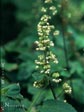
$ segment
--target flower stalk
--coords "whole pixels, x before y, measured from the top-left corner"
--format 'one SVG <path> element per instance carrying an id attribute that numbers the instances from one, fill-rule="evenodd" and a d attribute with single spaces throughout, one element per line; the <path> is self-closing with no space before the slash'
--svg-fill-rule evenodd
<path id="1" fill-rule="evenodd" d="M 36 67 L 37 71 L 38 71 L 40 76 L 44 76 L 43 77 L 41 80 L 37 81 L 35 81 L 33 85 L 35 85 L 33 86 L 38 88 L 42 87 L 46 87 L 48 84 L 50 88 L 54 97 L 55 100 L 56 98 L 56 96 L 51 83 L 53 82 L 57 84 L 61 82 L 63 80 L 60 77 L 59 73 L 57 72 L 52 73 L 52 64 L 58 64 L 58 60 L 56 56 L 52 51 L 51 48 L 54 47 L 54 42 L 53 42 L 51 38 L 50 40 L 50 35 L 51 33 L 54 37 L 55 36 L 59 35 L 59 31 L 58 30 L 54 30 L 56 29 L 54 25 L 50 24 L 50 22 L 49 22 L 52 18 L 57 12 L 57 10 L 55 6 L 54 5 L 53 1 L 56 1 L 54 0 L 45 0 L 44 3 L 45 4 L 47 4 L 43 6 L 46 6 L 41 8 L 42 13 L 43 13 L 37 26 L 38 36 L 39 37 L 38 41 L 35 41 L 35 43 L 37 46 L 36 50 L 40 52 L 40 55 L 38 55 L 38 59 L 36 61 L 35 59 Z"/>

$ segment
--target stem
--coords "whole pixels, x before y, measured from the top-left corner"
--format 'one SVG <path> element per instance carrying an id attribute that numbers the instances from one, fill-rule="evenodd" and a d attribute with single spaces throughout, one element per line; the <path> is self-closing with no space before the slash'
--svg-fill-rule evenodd
<path id="1" fill-rule="evenodd" d="M 65 38 L 64 30 L 63 29 L 64 25 L 62 25 L 62 31 L 63 37 L 62 35 L 63 39 L 64 47 L 64 51 L 66 63 L 67 68 L 66 66 L 67 70 L 69 70 L 69 66 L 68 59 L 67 51 Z"/>
<path id="2" fill-rule="evenodd" d="M 63 95 L 64 91 L 63 89 L 57 97 L 58 98 Z"/>
<path id="3" fill-rule="evenodd" d="M 31 110 L 34 105 L 35 104 L 42 93 L 41 89 L 34 99 L 27 111 L 27 112 L 31 112 Z"/>
<path id="4" fill-rule="evenodd" d="M 64 46 L 64 51 L 66 63 L 66 67 L 69 72 L 69 67 L 68 56 L 66 44 L 65 36 L 66 36 L 65 32 L 66 22 L 64 16 L 63 18 L 63 13 L 65 4 L 65 0 L 63 0 L 62 3 L 61 13 L 62 15 L 62 34 Z"/>
<path id="5" fill-rule="evenodd" d="M 49 86 L 53 95 L 54 99 L 57 100 L 57 98 L 55 94 L 54 90 L 50 81 L 49 79 Z"/>
<path id="6" fill-rule="evenodd" d="M 55 100 L 57 99 L 53 88 L 51 82 L 49 78 L 49 86 L 53 96 Z M 47 48 L 45 52 L 44 51 L 45 60 L 45 64 L 47 64 L 46 61 L 46 53 L 48 50 Z M 48 75 L 49 77 L 50 79 L 50 74 Z"/>

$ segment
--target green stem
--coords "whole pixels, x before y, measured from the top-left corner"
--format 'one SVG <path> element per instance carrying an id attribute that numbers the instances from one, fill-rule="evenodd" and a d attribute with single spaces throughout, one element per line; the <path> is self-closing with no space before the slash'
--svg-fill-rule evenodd
<path id="1" fill-rule="evenodd" d="M 42 93 L 42 91 L 40 90 L 32 102 L 30 106 L 27 111 L 27 112 L 31 112 L 32 107 L 33 107 L 39 98 Z"/>
<path id="2" fill-rule="evenodd" d="M 57 99 L 53 88 L 51 82 L 49 78 L 49 86 L 53 96 L 55 100 Z M 45 52 L 44 51 L 45 60 L 45 64 L 47 64 L 46 59 L 47 54 L 45 53 L 49 50 L 47 48 Z M 49 77 L 50 79 L 50 75 L 48 75 Z"/>
<path id="3" fill-rule="evenodd" d="M 66 69 L 69 71 L 70 66 L 69 68 L 68 56 L 67 49 L 65 37 L 66 37 L 65 31 L 66 33 L 65 29 L 66 31 L 66 24 L 67 26 L 66 22 L 67 23 L 65 19 L 63 13 L 64 15 L 65 5 L 65 0 L 63 0 L 62 3 L 61 13 L 62 15 L 61 20 L 62 18 L 62 34 L 64 47 L 64 51 L 66 63 Z"/>
<path id="4" fill-rule="evenodd" d="M 54 99 L 57 100 L 57 98 L 55 94 L 54 90 L 50 81 L 49 79 L 49 86 L 53 95 Z"/>
<path id="5" fill-rule="evenodd" d="M 62 90 L 57 97 L 58 98 L 63 95 L 64 91 L 65 90 Z"/>

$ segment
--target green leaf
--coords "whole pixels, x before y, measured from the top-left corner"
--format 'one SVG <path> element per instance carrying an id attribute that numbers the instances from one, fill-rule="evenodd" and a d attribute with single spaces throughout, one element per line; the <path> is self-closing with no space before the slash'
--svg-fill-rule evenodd
<path id="1" fill-rule="evenodd" d="M 72 88 L 73 90 L 72 95 L 75 99 L 77 101 L 83 104 L 84 104 L 84 82 L 83 81 L 79 79 L 74 79 L 76 80 L 72 80 Z"/>
<path id="2" fill-rule="evenodd" d="M 20 86 L 16 84 L 10 84 L 12 85 L 8 85 L 8 86 L 1 89 L 1 94 L 2 92 L 1 97 L 2 97 L 1 100 L 1 104 L 4 110 L 4 112 L 25 112 L 25 106 L 22 102 L 23 98 L 21 94 L 20 93 Z"/>
<path id="3" fill-rule="evenodd" d="M 70 105 L 61 101 L 50 100 L 46 100 L 48 101 L 45 101 L 41 107 L 39 108 L 40 112 L 76 112 L 76 110 Z"/>
<path id="4" fill-rule="evenodd" d="M 65 70 L 66 71 L 62 71 L 61 74 L 60 72 L 61 76 L 66 77 L 68 77 L 66 78 L 70 77 L 71 74 L 69 72 Z"/>
<path id="5" fill-rule="evenodd" d="M 77 35 L 79 36 L 76 38 L 76 44 L 78 48 L 83 48 L 84 46 L 84 35 L 79 35 L 81 36 Z"/>
<path id="6" fill-rule="evenodd" d="M 76 72 L 77 72 L 77 74 L 81 75 L 82 74 L 84 70 L 83 67 L 80 62 L 76 61 L 72 61 L 74 62 L 70 62 L 71 72 L 70 70 L 71 74 L 72 74 Z"/>
<path id="7" fill-rule="evenodd" d="M 3 88 L 2 88 L 1 92 L 3 96 L 10 97 L 14 99 L 22 99 L 23 98 L 21 94 L 20 93 L 20 86 L 17 84 L 12 84 L 8 86 Z"/>
<path id="8" fill-rule="evenodd" d="M 18 68 L 18 65 L 15 63 L 7 63 L 6 61 L 4 68 L 5 70 L 9 71 L 9 72 Z"/>
<path id="9" fill-rule="evenodd" d="M 36 80 L 41 80 L 46 76 L 43 74 L 41 74 L 37 72 L 36 72 L 32 74 L 32 77 Z"/>
<path id="10" fill-rule="evenodd" d="M 31 77 L 32 72 L 35 68 L 35 65 L 33 61 L 29 60 L 25 62 L 20 65 L 19 68 L 18 77 L 17 75 L 18 79 L 19 80 L 24 80 L 30 77 Z"/>
<path id="11" fill-rule="evenodd" d="M 2 99 L 1 103 L 4 110 L 4 112 L 25 112 L 24 104 L 22 104 L 19 100 L 15 100 L 7 97 L 2 97 Z"/>

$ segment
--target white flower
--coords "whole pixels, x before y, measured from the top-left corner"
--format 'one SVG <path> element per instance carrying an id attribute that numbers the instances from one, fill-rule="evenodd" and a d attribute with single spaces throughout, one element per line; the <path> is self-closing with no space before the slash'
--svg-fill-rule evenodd
<path id="1" fill-rule="evenodd" d="M 65 103 L 68 101 L 64 100 L 64 104 Z"/>
<path id="2" fill-rule="evenodd" d="M 50 46 L 54 46 L 54 44 L 51 40 L 50 42 Z"/>
<path id="3" fill-rule="evenodd" d="M 55 73 L 54 74 L 53 72 L 52 77 L 57 78 L 60 76 L 58 72 Z"/>
<path id="4" fill-rule="evenodd" d="M 58 12 L 57 11 L 55 6 L 51 6 L 49 9 L 51 10 L 53 15 L 54 15 Z"/>
<path id="5" fill-rule="evenodd" d="M 41 70 L 40 73 L 43 73 L 44 71 L 45 70 Z"/>
<path id="6" fill-rule="evenodd" d="M 53 11 L 53 15 L 54 15 L 58 12 L 57 11 L 58 10 Z"/>
<path id="7" fill-rule="evenodd" d="M 58 83 L 62 81 L 62 79 L 52 79 L 53 82 Z"/>
<path id="8" fill-rule="evenodd" d="M 59 30 L 56 30 L 56 32 L 55 30 L 53 34 L 54 36 L 59 35 L 60 31 L 59 33 Z"/>
<path id="9" fill-rule="evenodd" d="M 44 12 L 46 12 L 48 10 L 44 7 L 42 7 L 41 11 Z"/>
<path id="10" fill-rule="evenodd" d="M 37 52 L 39 49 L 40 48 L 36 48 Z"/>
<path id="11" fill-rule="evenodd" d="M 44 51 L 46 48 L 47 47 L 40 47 L 39 50 Z"/>
<path id="12" fill-rule="evenodd" d="M 35 60 L 36 65 L 37 64 L 39 64 L 41 63 L 37 60 Z"/>
<path id="13" fill-rule="evenodd" d="M 65 93 L 71 94 L 72 90 L 70 86 L 69 87 L 68 83 L 64 83 L 63 86 L 63 90 L 64 88 Z"/>
<path id="14" fill-rule="evenodd" d="M 56 58 L 53 62 L 57 64 L 58 64 L 58 60 Z"/>
<path id="15" fill-rule="evenodd" d="M 49 62 L 50 61 L 46 61 L 47 65 Z"/>
<path id="16" fill-rule="evenodd" d="M 48 9 L 52 10 L 56 10 L 56 7 L 54 6 L 52 6 Z"/>
<path id="17" fill-rule="evenodd" d="M 40 66 L 36 66 L 36 69 L 40 68 L 38 67 Z"/>
<path id="18" fill-rule="evenodd" d="M 35 44 L 39 44 L 39 42 L 37 41 L 35 41 Z"/>
<path id="19" fill-rule="evenodd" d="M 44 85 L 40 83 L 42 82 L 35 81 L 33 84 L 34 87 L 39 88 L 43 86 Z"/>
<path id="20" fill-rule="evenodd" d="M 51 40 L 48 39 L 47 40 L 43 40 L 43 43 L 47 43 Z"/>
<path id="21" fill-rule="evenodd" d="M 52 0 L 45 0 L 45 3 L 52 3 Z"/>
<path id="22" fill-rule="evenodd" d="M 44 55 L 40 55 L 37 57 L 41 60 L 44 59 Z"/>
<path id="23" fill-rule="evenodd" d="M 51 18 L 51 17 L 47 15 L 43 15 L 41 18 L 41 21 L 47 22 L 49 18 L 50 20 Z"/>
<path id="24" fill-rule="evenodd" d="M 45 74 L 49 74 L 50 73 L 50 69 L 47 69 L 45 72 Z"/>

